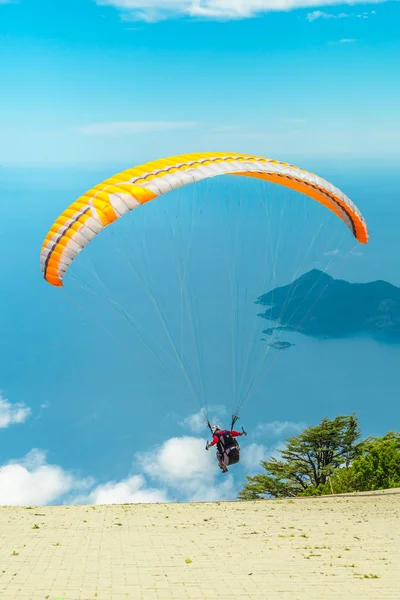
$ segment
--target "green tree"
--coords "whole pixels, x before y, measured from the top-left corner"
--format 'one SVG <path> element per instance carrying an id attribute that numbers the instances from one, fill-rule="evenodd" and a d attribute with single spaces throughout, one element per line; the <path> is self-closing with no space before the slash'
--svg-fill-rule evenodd
<path id="1" fill-rule="evenodd" d="M 381 438 L 373 437 L 366 439 L 360 446 L 362 453 L 355 458 L 351 466 L 338 469 L 333 473 L 329 484 L 322 484 L 315 488 L 310 487 L 301 495 L 319 495 L 330 494 L 332 490 L 337 494 L 385 489 L 400 487 L 400 432 L 390 432 Z"/>
<path id="2" fill-rule="evenodd" d="M 341 467 L 348 468 L 354 459 L 361 454 L 362 446 L 359 440 L 361 434 L 356 416 L 339 416 L 332 420 L 326 418 L 321 421 L 319 425 L 305 429 L 302 433 L 286 440 L 286 448 L 280 451 L 283 460 L 274 459 L 260 463 L 266 472 L 252 477 L 247 476 L 247 482 L 239 494 L 240 499 L 256 499 L 268 496 L 277 497 L 293 497 L 305 493 L 310 488 L 315 491 L 320 486 L 325 486 L 328 482 L 328 477 Z"/>
<path id="3" fill-rule="evenodd" d="M 358 491 L 364 491 L 386 489 L 400 487 L 400 433 L 396 432 L 390 432 L 381 438 L 371 437 L 363 443 L 363 454 L 355 459 L 352 466 L 354 474 L 355 484 Z"/>
<path id="4" fill-rule="evenodd" d="M 330 477 L 329 483 L 321 484 L 317 487 L 310 486 L 300 495 L 307 496 L 315 496 L 328 495 L 333 493 L 336 494 L 352 493 L 358 491 L 355 476 L 354 468 L 352 466 L 348 467 L 343 467 L 335 470 Z"/>

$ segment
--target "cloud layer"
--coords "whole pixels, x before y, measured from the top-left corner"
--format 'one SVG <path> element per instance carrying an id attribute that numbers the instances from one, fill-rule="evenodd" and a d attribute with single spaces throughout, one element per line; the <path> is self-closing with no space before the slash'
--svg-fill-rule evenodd
<path id="1" fill-rule="evenodd" d="M 153 21 L 166 18 L 187 16 L 220 19 L 238 19 L 254 17 L 263 13 L 272 12 L 284 12 L 302 8 L 331 7 L 337 5 L 374 4 L 384 3 L 389 0 L 96 0 L 98 5 L 112 6 L 122 11 L 124 15 L 138 20 Z"/>
<path id="2" fill-rule="evenodd" d="M 21 459 L 12 461 L 0 467 L 0 505 L 91 504 L 153 503 L 158 502 L 230 500 L 236 498 L 238 492 L 231 474 L 225 475 L 222 480 L 216 478 L 221 476 L 216 463 L 214 451 L 206 452 L 203 439 L 187 436 L 168 439 L 160 446 L 148 452 L 137 453 L 134 457 L 131 474 L 122 480 L 97 483 L 91 478 L 83 478 L 66 470 L 59 466 L 47 464 L 46 453 L 38 449 L 34 449 Z"/>
<path id="3" fill-rule="evenodd" d="M 46 453 L 36 448 L 20 459 L 11 461 L 0 467 L 0 505 L 99 504 L 148 503 L 182 501 L 205 501 L 234 500 L 237 496 L 240 482 L 233 477 L 233 472 L 221 475 L 216 463 L 216 448 L 205 451 L 205 414 L 201 411 L 189 416 L 179 424 L 185 428 L 185 435 L 170 438 L 151 450 L 134 454 L 130 474 L 118 481 L 96 482 L 92 477 L 82 477 L 78 474 L 70 472 L 57 465 L 47 463 Z M 242 446 L 241 465 L 250 476 L 261 471 L 260 462 L 274 456 L 279 457 L 278 449 L 282 446 L 282 438 L 298 432 L 305 427 L 302 423 L 273 421 L 259 424 L 252 435 L 262 443 L 251 442 L 248 438 Z M 22 422 L 30 412 L 24 405 L 12 405 L 7 401 L 1 398 L 0 405 L 3 423 Z M 213 423 L 219 421 L 223 427 L 226 419 L 226 408 L 216 405 L 208 407 Z"/>
<path id="4" fill-rule="evenodd" d="M 44 505 L 54 502 L 66 494 L 87 488 L 91 483 L 90 479 L 85 480 L 77 478 L 56 465 L 50 465 L 46 463 L 46 454 L 38 449 L 34 449 L 20 461 L 12 461 L 0 468 L 0 505 Z"/>

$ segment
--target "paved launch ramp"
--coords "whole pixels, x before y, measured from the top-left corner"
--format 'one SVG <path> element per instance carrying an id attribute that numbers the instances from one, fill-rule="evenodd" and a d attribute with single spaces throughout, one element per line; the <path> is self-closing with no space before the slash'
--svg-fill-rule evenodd
<path id="1" fill-rule="evenodd" d="M 386 493 L 275 501 L 179 504 L 37 507 L 0 507 L 0 600 L 147 600 L 216 599 L 221 600 L 308 599 L 399 599 L 400 547 L 400 489 Z"/>

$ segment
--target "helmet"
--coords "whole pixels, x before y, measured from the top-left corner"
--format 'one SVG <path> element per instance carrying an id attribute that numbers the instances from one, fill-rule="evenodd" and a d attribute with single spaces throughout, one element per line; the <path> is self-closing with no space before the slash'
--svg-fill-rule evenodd
<path id="1" fill-rule="evenodd" d="M 219 425 L 215 425 L 211 427 L 211 430 L 214 435 L 219 429 L 220 431 L 220 429 Z"/>

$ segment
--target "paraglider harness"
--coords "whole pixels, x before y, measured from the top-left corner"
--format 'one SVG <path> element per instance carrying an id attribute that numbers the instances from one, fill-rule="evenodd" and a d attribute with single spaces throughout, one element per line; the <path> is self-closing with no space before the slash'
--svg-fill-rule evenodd
<path id="1" fill-rule="evenodd" d="M 219 430 L 214 433 L 213 434 L 211 426 L 209 422 L 206 422 L 213 436 L 217 436 L 219 440 L 217 443 L 218 454 L 222 457 L 226 454 L 229 460 L 228 464 L 231 465 L 238 463 L 240 459 L 240 447 L 236 439 L 232 436 L 228 430 Z M 233 430 L 235 424 L 238 419 L 237 415 L 233 415 L 232 419 L 231 430 Z M 243 433 L 245 433 L 243 427 L 242 428 Z"/>

